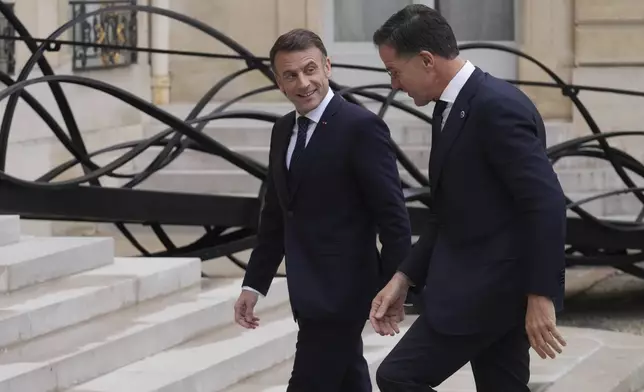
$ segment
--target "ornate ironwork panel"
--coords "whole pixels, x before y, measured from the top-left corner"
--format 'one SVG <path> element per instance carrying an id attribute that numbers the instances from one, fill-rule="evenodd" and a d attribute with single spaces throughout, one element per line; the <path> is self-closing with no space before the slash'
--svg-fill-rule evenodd
<path id="1" fill-rule="evenodd" d="M 219 142 L 203 130 L 212 121 L 239 119 L 253 120 L 274 124 L 283 114 L 267 111 L 229 109 L 237 101 L 278 89 L 267 58 L 260 58 L 215 28 L 171 10 L 147 5 L 135 5 L 133 1 L 72 1 L 75 20 L 46 39 L 33 38 L 4 2 L 0 0 L 0 12 L 16 29 L 17 39 L 63 44 L 70 43 L 56 40 L 72 26 L 81 25 L 74 33 L 74 40 L 80 40 L 74 51 L 76 69 L 101 68 L 128 65 L 136 60 L 135 54 L 119 49 L 126 44 L 136 45 L 136 15 L 133 10 L 167 17 L 197 29 L 237 54 L 171 51 L 176 54 L 245 61 L 246 67 L 227 75 L 211 87 L 205 86 L 206 92 L 184 120 L 124 89 L 99 80 L 77 75 L 56 75 L 43 54 L 46 46 L 27 45 L 38 59 L 43 76 L 30 76 L 34 67 L 26 68 L 15 81 L 0 74 L 6 87 L 0 90 L 0 103 L 7 102 L 2 118 L 9 121 L 14 117 L 18 95 L 50 129 L 73 158 L 46 172 L 33 181 L 17 178 L 5 172 L 9 135 L 16 122 L 4 121 L 0 125 L 0 141 L 0 214 L 18 214 L 27 219 L 102 222 L 114 223 L 121 233 L 142 255 L 162 257 L 198 257 L 205 260 L 226 256 L 236 265 L 245 268 L 245 264 L 233 254 L 255 247 L 260 216 L 267 189 L 268 166 Z M 644 130 L 603 132 L 578 94 L 582 91 L 644 97 L 644 92 L 593 86 L 568 85 L 552 70 L 534 58 L 514 48 L 496 43 L 474 42 L 459 45 L 459 50 L 495 50 L 521 57 L 541 68 L 552 81 L 509 80 L 512 84 L 556 89 L 569 98 L 591 132 L 548 147 L 546 151 L 553 166 L 561 159 L 576 158 L 607 161 L 625 186 L 575 201 L 565 197 L 568 212 L 565 253 L 567 265 L 610 266 L 644 279 L 644 187 L 637 185 L 644 176 L 644 165 L 639 158 L 619 149 L 613 141 L 616 137 L 644 137 Z M 117 144 L 94 151 L 88 150 L 61 84 L 80 85 L 106 93 L 164 124 L 167 128 L 148 138 Z M 133 189 L 190 150 L 220 158 L 263 182 L 256 196 L 196 194 L 179 191 Z M 406 201 L 415 204 L 408 207 L 414 235 L 423 233 L 432 212 L 430 181 L 395 142 L 391 145 L 402 168 L 412 179 L 400 178 Z M 430 125 L 433 120 L 423 112 L 396 98 L 398 91 L 389 84 L 346 86 L 330 80 L 330 88 L 351 103 L 364 106 L 362 99 L 382 103 L 377 115 L 383 119 L 389 109 L 400 110 Z M 629 217 L 612 220 L 594 213 L 588 204 L 616 195 L 632 195 L 636 204 L 627 208 Z M 228 100 L 220 98 L 218 94 L 229 84 L 252 70 L 266 76 L 269 85 L 248 91 Z M 54 117 L 26 88 L 36 83 L 50 87 L 66 130 Z M 205 233 L 187 245 L 176 245 L 162 226 L 181 226 L 202 227 Z M 142 225 L 151 229 L 166 249 L 158 251 L 147 250 L 124 224 Z M 155 153 L 146 167 L 133 173 L 120 173 L 121 169 L 144 151 Z M 385 73 L 386 69 L 350 64 L 337 64 L 333 67 Z M 95 160 L 98 155 L 122 151 L 120 157 L 101 167 Z M 108 177 L 128 180 L 118 188 L 106 187 L 99 181 Z M 59 181 L 60 176 L 79 166 L 83 168 L 83 175 Z M 122 45 L 110 51 L 103 48 L 80 48 L 97 44 Z M 218 101 L 222 103 L 205 115 L 206 105 Z M 388 95 L 375 92 L 382 89 L 390 89 Z M 129 48 L 144 52 L 154 48 Z"/>
<path id="2" fill-rule="evenodd" d="M 136 11 L 122 10 L 96 14 L 88 17 L 80 23 L 76 24 L 73 29 L 73 40 L 84 43 L 133 47 L 137 46 L 137 16 Z M 106 48 L 86 46 L 73 46 L 73 70 L 103 69 L 129 65 L 137 62 L 137 51 L 114 48 Z M 69 1 L 72 11 L 73 18 L 104 8 L 122 5 L 136 5 L 136 0 L 86 1 Z"/>
<path id="3" fill-rule="evenodd" d="M 12 75 L 15 73 L 15 56 L 16 40 L 0 39 L 0 71 Z M 15 29 L 11 23 L 2 15 L 0 13 L 0 35 L 5 36 L 15 36 Z M 8 3 L 6 4 L 13 12 L 14 8 L 14 3 Z"/>

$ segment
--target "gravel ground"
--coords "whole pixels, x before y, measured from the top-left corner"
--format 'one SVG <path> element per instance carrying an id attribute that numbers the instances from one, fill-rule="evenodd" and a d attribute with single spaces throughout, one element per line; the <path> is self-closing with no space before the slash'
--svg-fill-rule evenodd
<path id="1" fill-rule="evenodd" d="M 567 297 L 564 311 L 558 316 L 558 324 L 562 325 L 602 329 L 644 335 L 644 279 L 637 278 L 619 271 L 613 271 L 595 282 L 584 289 Z"/>

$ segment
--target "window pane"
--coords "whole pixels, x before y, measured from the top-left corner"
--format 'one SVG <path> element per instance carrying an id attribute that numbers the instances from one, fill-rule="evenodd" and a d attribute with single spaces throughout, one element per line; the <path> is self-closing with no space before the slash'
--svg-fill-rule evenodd
<path id="1" fill-rule="evenodd" d="M 393 14 L 408 5 L 412 4 L 414 0 L 334 0 L 334 40 L 337 42 L 371 42 L 373 33 Z"/>
<path id="2" fill-rule="evenodd" d="M 514 0 L 439 0 L 439 6 L 440 12 L 444 15 L 452 27 L 458 41 L 515 41 L 514 12 Z"/>

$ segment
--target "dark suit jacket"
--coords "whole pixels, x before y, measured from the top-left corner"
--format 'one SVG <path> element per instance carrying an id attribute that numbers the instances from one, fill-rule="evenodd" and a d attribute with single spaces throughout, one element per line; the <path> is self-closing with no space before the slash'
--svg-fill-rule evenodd
<path id="1" fill-rule="evenodd" d="M 432 147 L 429 169 L 432 198 L 432 215 L 425 232 L 414 246 L 409 257 L 399 267 L 416 285 L 416 290 L 425 289 L 422 297 L 429 322 L 440 331 L 461 334 L 498 330 L 524 319 L 527 294 L 538 294 L 552 298 L 558 310 L 562 307 L 564 288 L 565 198 L 557 177 L 545 152 L 545 126 L 533 103 L 517 88 L 476 68 L 456 99 L 437 143 Z"/>
<path id="2" fill-rule="evenodd" d="M 393 274 L 402 260 L 406 258 L 411 247 L 411 233 L 409 219 L 402 192 L 396 157 L 391 144 L 389 131 L 385 123 L 373 113 L 336 95 L 329 103 L 297 165 L 297 171 L 290 176 L 285 165 L 288 144 L 295 123 L 295 112 L 291 112 L 275 123 L 272 133 L 265 203 L 261 212 L 257 246 L 252 253 L 243 283 L 266 295 L 282 258 L 286 254 L 286 271 L 291 304 L 296 318 L 346 320 L 366 319 L 374 296 Z M 381 254 L 377 251 L 376 242 L 378 232 L 382 246 Z"/>

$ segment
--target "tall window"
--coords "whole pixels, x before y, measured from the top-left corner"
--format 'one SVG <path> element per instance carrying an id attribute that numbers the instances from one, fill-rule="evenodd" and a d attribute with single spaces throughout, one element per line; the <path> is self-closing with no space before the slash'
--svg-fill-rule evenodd
<path id="1" fill-rule="evenodd" d="M 334 42 L 370 42 L 373 34 L 380 26 L 384 21 L 397 11 L 413 3 L 413 0 L 334 0 Z"/>
<path id="2" fill-rule="evenodd" d="M 333 0 L 333 41 L 339 43 L 347 43 L 370 42 L 373 32 L 389 17 L 397 11 L 412 3 L 421 3 L 437 9 L 442 13 L 452 26 L 459 41 L 515 41 L 515 13 L 514 6 L 515 0 L 342 0 Z"/>
<path id="3" fill-rule="evenodd" d="M 382 63 L 371 41 L 374 31 L 395 12 L 411 4 L 424 4 L 441 12 L 452 26 L 459 43 L 478 41 L 493 42 L 512 47 L 516 46 L 515 27 L 515 8 L 520 0 L 325 0 L 325 42 L 335 63 L 344 63 L 380 67 Z M 518 64 L 516 55 L 492 49 L 463 50 L 462 56 L 482 68 L 498 77 L 510 79 L 516 78 Z M 334 79 L 340 83 L 351 85 L 389 83 L 389 77 L 385 73 L 365 72 L 336 68 L 334 72 Z"/>
<path id="4" fill-rule="evenodd" d="M 515 41 L 515 15 L 514 4 L 515 0 L 437 0 L 438 8 L 451 25 L 454 31 L 458 41 Z"/>

